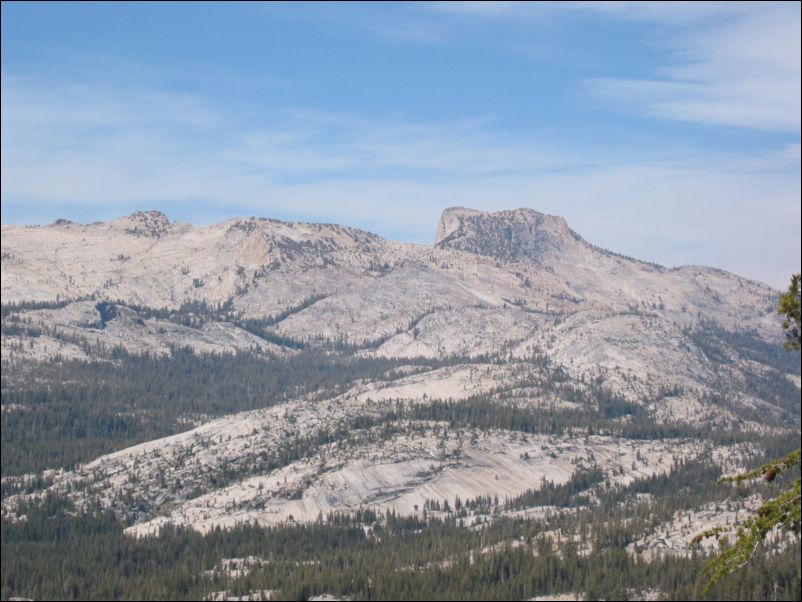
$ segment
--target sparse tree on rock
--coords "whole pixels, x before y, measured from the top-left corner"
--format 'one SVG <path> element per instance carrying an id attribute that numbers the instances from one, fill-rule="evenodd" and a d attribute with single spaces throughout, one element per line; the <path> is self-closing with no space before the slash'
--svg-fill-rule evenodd
<path id="1" fill-rule="evenodd" d="M 799 351 L 802 344 L 802 330 L 800 327 L 800 291 L 802 287 L 802 279 L 800 274 L 793 274 L 788 290 L 781 296 L 778 310 L 785 318 L 783 325 L 784 330 L 786 330 L 787 340 L 785 344 L 785 349 Z"/>

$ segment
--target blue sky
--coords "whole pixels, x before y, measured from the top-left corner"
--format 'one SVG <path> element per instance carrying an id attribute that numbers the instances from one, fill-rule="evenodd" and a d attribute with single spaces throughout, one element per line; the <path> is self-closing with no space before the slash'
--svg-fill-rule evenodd
<path id="1" fill-rule="evenodd" d="M 431 244 L 441 209 L 455 204 L 488 210 L 527 207 L 564 216 L 572 227 L 596 245 L 666 265 L 701 264 L 716 266 L 784 288 L 800 262 L 800 3 L 517 2 L 308 4 L 300 3 L 2 3 L 2 223 L 48 223 L 60 217 L 81 221 L 107 220 L 139 209 L 160 209 L 172 218 L 201 225 L 232 217 L 251 215 L 352 224 L 397 240 Z"/>

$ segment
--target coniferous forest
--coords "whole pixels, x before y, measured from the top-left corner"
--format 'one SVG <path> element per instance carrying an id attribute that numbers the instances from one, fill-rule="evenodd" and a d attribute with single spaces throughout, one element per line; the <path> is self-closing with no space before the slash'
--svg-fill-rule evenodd
<path id="1" fill-rule="evenodd" d="M 513 498 L 429 499 L 421 516 L 403 516 L 366 510 L 321 516 L 313 523 L 265 527 L 249 524 L 202 533 L 184 527 L 164 527 L 157 536 L 135 538 L 122 532 L 133 518 L 98 505 L 78 507 L 69 497 L 50 490 L 35 502 L 21 502 L 2 522 L 2 596 L 41 599 L 198 599 L 218 593 L 275 599 L 303 599 L 323 594 L 350 599 L 523 599 L 578 591 L 587 599 L 798 599 L 800 588 L 800 545 L 766 546 L 747 567 L 703 594 L 706 555 L 701 548 L 680 556 L 661 556 L 647 562 L 627 551 L 644 535 L 679 513 L 712 503 L 722 508 L 745 501 L 760 485 L 716 485 L 721 469 L 709 458 L 678 462 L 667 473 L 612 488 L 599 468 L 582 469 L 562 485 L 546 482 Z M 4 361 L 2 406 L 27 410 L 2 412 L 3 497 L 42 490 L 48 485 L 49 469 L 68 469 L 106 453 L 183 431 L 212 417 L 271 406 L 306 394 L 311 399 L 328 399 L 358 382 L 379 378 L 391 382 L 409 373 L 401 368 L 411 362 L 358 356 L 335 346 L 312 346 L 288 357 L 267 359 L 259 354 L 203 355 L 175 347 L 168 357 L 131 354 L 119 348 L 91 350 L 104 361 L 54 360 L 31 366 Z M 655 423 L 644 407 L 616 395 L 598 383 L 577 384 L 540 354 L 529 359 L 538 376 L 530 383 L 542 393 L 571 400 L 580 409 L 534 408 L 518 404 L 506 390 L 456 401 L 436 399 L 388 404 L 385 410 L 307 437 L 270 466 L 282 466 L 311 454 L 350 429 L 373 429 L 377 444 L 434 422 L 448 429 L 475 433 L 494 429 L 531 434 L 607 435 L 645 441 L 703 439 L 721 445 L 752 445 L 758 451 L 748 460 L 755 466 L 794 447 L 798 435 L 746 432 L 734 426 L 711 432 L 683 423 Z M 717 342 L 738 335 L 740 344 L 762 360 L 788 369 L 788 359 L 747 333 L 733 334 L 706 324 L 690 333 L 707 353 L 714 354 Z M 799 408 L 786 384 L 759 380 L 751 385 L 774 397 L 788 414 L 778 422 L 798 420 Z M 501 360 L 485 358 L 452 357 L 447 360 L 416 360 L 417 371 Z M 19 308 L 3 307 L 5 334 L 44 335 L 13 318 Z M 518 519 L 515 514 L 537 506 L 561 509 L 549 517 Z M 232 466 L 217 484 L 229 483 L 253 467 Z M 225 559 L 246 563 L 234 571 Z M 787 479 L 780 478 L 771 487 L 780 488 Z M 726 398 L 710 401 L 728 407 Z M 181 311 L 166 318 L 181 320 Z"/>

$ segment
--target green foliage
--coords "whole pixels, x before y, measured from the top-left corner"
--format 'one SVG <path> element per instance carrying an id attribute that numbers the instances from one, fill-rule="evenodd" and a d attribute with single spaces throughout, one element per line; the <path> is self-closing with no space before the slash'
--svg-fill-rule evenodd
<path id="1" fill-rule="evenodd" d="M 718 555 L 705 566 L 704 573 L 709 579 L 704 591 L 708 592 L 720 579 L 729 574 L 742 569 L 753 557 L 770 532 L 778 527 L 786 531 L 790 531 L 800 535 L 800 479 L 796 479 L 790 489 L 763 504 L 756 512 L 755 516 L 748 519 L 738 527 L 736 542 L 731 546 L 726 536 L 720 537 Z M 722 530 L 719 528 L 706 531 L 695 538 L 692 543 L 697 543 L 704 538 L 714 536 L 719 537 Z"/>
<path id="2" fill-rule="evenodd" d="M 584 592 L 584 599 L 633 599 L 643 590 L 656 589 L 671 599 L 748 600 L 798 600 L 800 588 L 800 555 L 798 546 L 759 560 L 703 596 L 700 582 L 704 558 L 660 558 L 649 564 L 635 560 L 623 548 L 638 533 L 650 525 L 655 511 L 662 520 L 663 510 L 646 505 L 622 506 L 618 497 L 605 495 L 593 509 L 567 513 L 556 526 L 565 532 L 582 533 L 580 542 L 548 540 L 546 525 L 536 521 L 501 518 L 476 529 L 461 527 L 456 517 L 426 520 L 360 510 L 352 515 L 333 515 L 315 523 L 265 528 L 244 524 L 226 530 L 214 529 L 204 535 L 189 529 L 164 528 L 158 537 L 132 538 L 124 535 L 120 523 L 99 510 L 76 511 L 66 500 L 50 495 L 39 507 L 27 509 L 27 521 L 2 521 L 2 598 L 27 597 L 38 599 L 93 600 L 159 599 L 201 600 L 211 592 L 229 590 L 232 594 L 271 589 L 276 600 L 301 600 L 325 593 L 354 600 L 518 600 L 571 592 Z M 245 575 L 228 575 L 218 569 L 223 558 L 259 557 L 263 562 Z M 581 550 L 590 541 L 595 542 L 592 555 Z"/>
<path id="3" fill-rule="evenodd" d="M 786 349 L 799 351 L 802 344 L 802 328 L 800 327 L 801 315 L 801 305 L 800 298 L 802 286 L 802 278 L 800 274 L 793 274 L 788 290 L 781 296 L 778 311 L 780 314 L 785 316 L 782 329 L 786 330 L 787 340 L 785 344 Z"/>

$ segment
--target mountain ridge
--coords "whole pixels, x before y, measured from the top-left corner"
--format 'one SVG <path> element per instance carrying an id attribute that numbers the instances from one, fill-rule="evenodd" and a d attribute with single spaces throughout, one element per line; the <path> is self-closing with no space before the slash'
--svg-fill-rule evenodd
<path id="1" fill-rule="evenodd" d="M 438 239 L 432 247 L 390 241 L 367 231 L 340 225 L 282 221 L 263 218 L 231 219 L 204 228 L 172 221 L 159 211 L 137 212 L 112 221 L 81 225 L 62 221 L 39 227 L 3 226 L 2 296 L 4 302 L 49 302 L 92 299 L 136 306 L 176 310 L 188 303 L 225 307 L 245 319 L 263 320 L 271 316 L 287 315 L 269 326 L 271 335 L 298 342 L 337 341 L 359 346 L 379 344 L 377 353 L 441 355 L 468 349 L 473 344 L 488 349 L 481 336 L 526 339 L 526 333 L 512 323 L 530 323 L 538 311 L 545 315 L 611 315 L 650 311 L 680 328 L 698 323 L 702 316 L 730 329 L 747 328 L 773 339 L 778 320 L 774 309 L 779 292 L 763 284 L 713 268 L 697 267 L 661 268 L 594 247 L 568 227 L 564 219 L 525 209 L 489 213 L 457 207 L 444 210 L 438 226 Z M 57 323 L 77 327 L 88 322 L 81 309 Z M 476 318 L 474 327 L 461 331 L 453 322 L 459 313 Z M 465 347 L 454 349 L 450 341 L 463 340 Z M 430 341 L 427 328 L 442 332 Z M 484 315 L 482 307 L 501 310 Z"/>
<path id="2" fill-rule="evenodd" d="M 215 230 L 225 228 L 247 230 L 259 224 L 273 225 L 290 229 L 312 227 L 321 231 L 329 229 L 335 232 L 350 232 L 391 244 L 413 247 L 430 248 L 427 244 L 397 242 L 365 229 L 333 222 L 290 221 L 262 216 L 238 217 L 226 219 L 206 226 L 196 226 L 190 223 L 172 220 L 161 210 L 138 210 L 126 215 L 106 221 L 95 221 L 85 223 L 59 218 L 48 224 L 2 224 L 2 229 L 10 233 L 54 228 L 65 229 L 111 227 L 118 227 L 133 235 L 157 237 L 167 233 L 178 234 L 193 231 Z M 582 243 L 601 253 L 669 271 L 697 268 L 709 269 L 777 290 L 764 282 L 715 267 L 696 263 L 668 266 L 637 258 L 589 242 L 569 226 L 562 216 L 547 214 L 527 207 L 505 210 L 485 211 L 459 206 L 445 208 L 438 221 L 433 248 L 458 250 L 482 254 L 471 250 L 468 245 L 454 245 L 454 238 L 465 233 L 461 231 L 466 218 L 486 223 L 495 221 L 504 224 L 509 223 L 534 222 L 536 226 L 547 225 L 545 230 L 558 233 L 560 237 L 569 238 Z"/>
<path id="3" fill-rule="evenodd" d="M 160 238 L 164 236 L 189 235 L 222 231 L 228 233 L 272 230 L 273 239 L 284 237 L 297 242 L 312 241 L 315 233 L 324 238 L 343 241 L 343 233 L 351 238 L 351 242 L 393 245 L 398 248 L 451 250 L 472 253 L 510 262 L 530 259 L 542 263 L 566 258 L 559 251 L 573 250 L 583 255 L 585 261 L 593 252 L 634 262 L 660 270 L 675 271 L 697 268 L 708 269 L 757 285 L 772 288 L 762 282 L 710 266 L 691 264 L 668 267 L 628 256 L 588 242 L 579 234 L 570 228 L 563 217 L 545 214 L 529 208 L 488 212 L 456 206 L 446 208 L 439 219 L 434 243 L 431 247 L 417 243 L 399 243 L 363 229 L 332 223 L 285 221 L 266 217 L 232 218 L 206 226 L 195 226 L 188 223 L 170 220 L 166 214 L 157 210 L 139 211 L 105 222 L 80 223 L 60 218 L 48 225 L 2 225 L 3 233 L 11 237 L 54 229 L 72 233 L 77 231 L 119 230 L 136 237 Z M 9 261 L 14 259 L 13 251 L 4 247 L 3 259 Z"/>
<path id="4" fill-rule="evenodd" d="M 274 354 L 284 341 L 289 347 L 344 345 L 363 354 L 401 358 L 510 353 L 522 357 L 540 348 L 579 376 L 599 366 L 623 367 L 646 378 L 656 345 L 684 369 L 674 376 L 655 376 L 659 382 L 703 383 L 713 378 L 695 370 L 682 345 L 693 348 L 682 331 L 709 320 L 726 330 L 745 329 L 768 341 L 779 341 L 779 319 L 775 311 L 778 292 L 765 285 L 711 267 L 660 268 L 596 248 L 571 229 L 563 218 L 525 209 L 489 213 L 455 206 L 444 211 L 438 226 L 438 239 L 432 247 L 390 241 L 366 231 L 340 225 L 282 221 L 263 218 L 235 219 L 200 228 L 170 220 L 160 211 L 137 212 L 113 221 L 81 225 L 61 222 L 37 228 L 3 227 L 3 303 L 74 301 L 73 307 L 27 311 L 26 319 L 55 330 L 142 352 L 162 353 L 173 344 L 186 344 L 196 349 L 243 350 L 254 347 L 254 323 L 265 340 L 255 347 Z M 197 304 L 226 311 L 208 316 L 205 330 L 177 330 L 159 322 L 161 316 Z M 96 332 L 87 325 L 103 322 L 93 302 L 109 302 L 147 310 L 134 321 L 111 320 L 112 328 Z M 47 354 L 61 348 L 53 342 Z M 631 342 L 619 335 L 628 331 Z"/>

